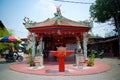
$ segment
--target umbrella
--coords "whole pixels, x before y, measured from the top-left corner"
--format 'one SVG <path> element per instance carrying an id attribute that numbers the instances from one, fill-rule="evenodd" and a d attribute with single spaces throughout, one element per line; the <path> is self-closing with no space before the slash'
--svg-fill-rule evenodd
<path id="1" fill-rule="evenodd" d="M 5 36 L 1 38 L 0 37 L 0 41 L 3 42 L 13 42 L 11 41 L 15 42 L 13 41 L 21 42 L 21 39 L 18 38 L 14 36 Z"/>

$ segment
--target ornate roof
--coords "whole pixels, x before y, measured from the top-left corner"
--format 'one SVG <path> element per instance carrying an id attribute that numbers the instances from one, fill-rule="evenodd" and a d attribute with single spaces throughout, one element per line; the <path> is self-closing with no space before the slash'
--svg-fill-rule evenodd
<path id="1" fill-rule="evenodd" d="M 62 16 L 60 8 L 57 7 L 56 10 L 57 8 L 57 13 L 54 13 L 54 17 L 50 19 L 51 18 L 49 18 L 42 22 L 35 22 L 28 20 L 30 19 L 25 17 L 24 20 L 25 21 L 24 25 L 28 30 L 32 30 L 39 29 L 39 30 L 44 28 L 45 31 L 45 27 L 46 28 L 50 30 L 59 30 L 57 29 L 64 30 L 72 30 L 70 29 L 75 30 L 79 28 L 80 29 L 85 29 L 85 31 L 88 31 L 90 28 L 90 26 L 81 24 L 81 22 L 77 22 L 66 18 L 63 16 Z"/>
<path id="2" fill-rule="evenodd" d="M 33 26 L 33 28 L 37 27 L 50 26 L 54 26 L 55 24 L 55 26 L 59 25 L 70 26 L 83 27 L 87 27 L 89 26 L 84 24 L 84 26 L 82 23 L 71 20 L 64 17 L 63 16 L 56 13 L 54 15 L 56 16 L 50 19 L 51 18 L 49 18 L 42 22 L 32 22 L 32 21 L 24 23 L 25 27 L 28 28 L 32 28 Z"/>

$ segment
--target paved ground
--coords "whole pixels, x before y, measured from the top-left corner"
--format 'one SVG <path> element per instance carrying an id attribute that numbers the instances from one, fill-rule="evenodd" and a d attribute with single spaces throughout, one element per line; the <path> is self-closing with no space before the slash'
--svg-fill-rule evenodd
<path id="1" fill-rule="evenodd" d="M 13 71 L 9 69 L 10 64 L 13 64 L 11 63 L 4 63 L 0 62 L 0 80 L 49 80 L 47 79 L 54 80 L 120 80 L 120 59 L 114 58 L 110 59 L 112 58 L 106 58 L 102 59 L 97 59 L 104 62 L 110 65 L 111 65 L 112 69 L 106 72 L 101 73 L 97 74 L 87 75 L 82 76 L 84 75 L 80 76 L 50 76 L 36 75 L 26 74 Z"/>

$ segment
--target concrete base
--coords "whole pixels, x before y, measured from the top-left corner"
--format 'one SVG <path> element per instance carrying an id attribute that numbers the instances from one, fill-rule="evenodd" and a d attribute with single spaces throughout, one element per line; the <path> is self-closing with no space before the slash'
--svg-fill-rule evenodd
<path id="1" fill-rule="evenodd" d="M 87 70 L 91 68 L 95 68 L 94 67 L 82 66 L 75 66 L 75 68 L 82 70 Z"/>
<path id="2" fill-rule="evenodd" d="M 55 69 L 51 70 L 47 70 L 46 73 L 69 73 L 73 71 L 72 69 L 68 69 L 63 72 L 59 72 L 59 69 Z"/>
<path id="3" fill-rule="evenodd" d="M 43 69 L 45 67 L 43 66 L 36 66 L 32 67 L 27 67 L 27 69 L 32 70 L 36 70 Z"/>

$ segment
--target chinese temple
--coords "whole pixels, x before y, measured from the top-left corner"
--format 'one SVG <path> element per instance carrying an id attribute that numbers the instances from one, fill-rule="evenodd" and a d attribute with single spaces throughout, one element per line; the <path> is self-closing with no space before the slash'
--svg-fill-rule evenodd
<path id="1" fill-rule="evenodd" d="M 81 24 L 80 22 L 75 21 L 68 19 L 62 15 L 61 11 L 59 7 L 56 8 L 57 12 L 55 14 L 54 12 L 54 17 L 50 19 L 51 18 L 49 18 L 42 22 L 34 22 L 29 20 L 29 18 L 25 17 L 24 20 L 25 22 L 23 23 L 26 29 L 28 29 L 30 33 L 34 33 L 35 34 L 34 38 L 35 42 L 35 46 L 38 46 L 42 41 L 42 48 L 45 50 L 43 51 L 48 50 L 55 50 L 56 48 L 56 47 L 60 46 L 67 47 L 67 49 L 72 50 L 74 50 L 78 48 L 81 48 L 82 52 L 80 53 L 83 53 L 86 58 L 87 56 L 87 45 L 88 31 L 90 30 L 90 26 Z M 36 53 L 35 51 L 34 53 Z"/>

